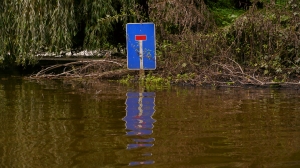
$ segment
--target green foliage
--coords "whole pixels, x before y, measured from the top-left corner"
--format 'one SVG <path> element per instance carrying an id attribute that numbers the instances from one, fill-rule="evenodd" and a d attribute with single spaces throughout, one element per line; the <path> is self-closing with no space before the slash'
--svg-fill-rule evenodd
<path id="1" fill-rule="evenodd" d="M 171 83 L 170 79 L 172 78 L 167 77 L 169 78 L 158 77 L 160 76 L 155 76 L 151 73 L 150 73 L 146 75 L 145 80 L 144 80 L 147 85 L 170 85 L 170 81 Z"/>
<path id="2" fill-rule="evenodd" d="M 157 75 L 153 75 L 151 71 L 142 79 L 136 80 L 135 79 L 139 78 L 134 76 L 128 75 L 119 81 L 120 83 L 128 85 L 134 84 L 138 84 L 137 83 L 141 86 L 145 87 L 148 90 L 153 90 L 162 89 L 170 87 L 171 79 L 171 77 L 162 77 Z"/>
<path id="3" fill-rule="evenodd" d="M 0 13 L 1 17 L 0 25 L 1 38 L 3 42 L 0 45 L 0 56 L 2 60 L 9 57 L 18 64 L 25 64 L 28 59 L 30 64 L 34 59 L 34 55 L 44 49 L 52 51 L 58 51 L 64 48 L 67 48 L 71 46 L 70 40 L 74 31 L 76 26 L 74 20 L 73 4 L 71 0 L 57 1 L 41 1 L 33 2 L 28 0 L 20 1 L 16 1 L 2 0 L 1 9 Z"/>
<path id="4" fill-rule="evenodd" d="M 116 12 L 112 6 L 112 1 L 110 0 L 97 0 L 93 1 L 85 0 L 84 4 L 84 13 L 87 13 L 86 29 L 85 31 L 86 35 L 85 40 L 85 44 L 86 48 L 91 49 L 95 49 L 100 47 L 98 46 L 103 46 L 103 44 L 107 42 L 107 37 L 106 39 L 107 34 L 111 31 L 112 27 L 112 21 L 115 21 L 114 17 L 110 17 L 116 15 Z"/>
<path id="5" fill-rule="evenodd" d="M 245 12 L 244 10 L 238 10 L 231 8 L 215 8 L 212 10 L 211 11 L 214 17 L 215 21 L 218 26 L 227 26 L 233 23 L 235 20 L 237 18 Z"/>
<path id="6" fill-rule="evenodd" d="M 282 73 L 284 68 L 293 67 L 299 67 L 299 56 L 300 50 L 298 42 L 299 36 L 299 23 L 300 17 L 295 12 L 278 8 L 267 8 L 263 10 L 250 12 L 238 18 L 230 28 L 227 34 L 228 39 L 231 39 L 229 43 L 233 48 L 232 52 L 236 57 L 235 59 L 247 66 L 254 66 L 264 70 L 264 74 L 266 75 L 270 73 Z"/>
<path id="7" fill-rule="evenodd" d="M 185 83 L 189 81 L 194 79 L 196 75 L 195 73 L 186 73 L 182 74 L 177 74 L 176 78 L 175 79 L 176 84 L 177 83 L 184 82 Z"/>
<path id="8" fill-rule="evenodd" d="M 116 1 L 108 0 L 61 0 L 53 1 L 41 0 L 37 1 L 23 0 L 2 0 L 0 3 L 0 38 L 2 41 L 0 44 L 0 63 L 27 64 L 35 63 L 37 53 L 46 52 L 57 52 L 70 50 L 74 45 L 74 37 L 81 33 L 77 31 L 81 31 L 82 36 L 78 36 L 79 40 L 84 42 L 78 47 L 83 47 L 87 49 L 96 49 L 103 48 L 108 42 L 109 35 L 113 30 L 113 24 L 117 22 L 122 22 L 125 24 L 131 17 L 136 18 L 134 11 L 135 7 L 135 0 L 120 0 Z M 120 3 L 120 8 L 114 5 Z"/>
<path id="9" fill-rule="evenodd" d="M 234 6 L 234 0 L 205 0 L 205 2 L 209 8 L 233 8 Z"/>
<path id="10" fill-rule="evenodd" d="M 129 84 L 132 80 L 133 82 L 134 76 L 132 76 L 128 74 L 128 75 L 119 81 L 120 83 L 125 84 Z"/>

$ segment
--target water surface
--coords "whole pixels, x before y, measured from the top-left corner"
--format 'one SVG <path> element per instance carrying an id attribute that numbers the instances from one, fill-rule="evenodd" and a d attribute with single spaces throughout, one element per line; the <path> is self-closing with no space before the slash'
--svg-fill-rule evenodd
<path id="1" fill-rule="evenodd" d="M 174 87 L 152 90 L 143 89 L 133 86 L 125 86 L 114 82 L 92 81 L 75 81 L 46 80 L 32 81 L 19 78 L 0 77 L 0 167 L 34 167 L 128 167 L 132 166 L 139 167 L 300 167 L 300 95 L 298 90 L 229 88 L 213 89 L 215 88 Z"/>

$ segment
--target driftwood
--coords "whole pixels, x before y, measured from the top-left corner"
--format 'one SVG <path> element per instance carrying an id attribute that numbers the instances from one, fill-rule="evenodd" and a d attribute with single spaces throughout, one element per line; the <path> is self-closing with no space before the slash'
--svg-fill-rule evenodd
<path id="1" fill-rule="evenodd" d="M 125 67 L 126 64 L 124 60 L 108 60 L 105 59 L 101 60 L 97 60 L 79 61 L 62 64 L 58 64 L 50 66 L 44 69 L 33 75 L 31 75 L 31 78 L 64 78 L 68 77 L 73 78 L 83 77 L 98 78 L 117 78 L 123 76 L 132 72 L 132 71 L 127 70 Z"/>
<path id="2" fill-rule="evenodd" d="M 193 83 L 197 83 L 201 85 L 206 85 L 206 84 L 210 85 L 232 87 L 254 86 L 267 87 L 279 87 L 296 88 L 300 88 L 300 78 L 298 77 L 292 78 L 288 81 L 282 82 L 273 81 L 273 77 L 267 77 L 262 75 L 254 69 L 244 69 L 235 61 L 227 57 L 223 57 L 225 58 L 212 63 L 211 65 L 205 68 L 201 69 L 201 72 L 197 76 L 193 82 Z"/>

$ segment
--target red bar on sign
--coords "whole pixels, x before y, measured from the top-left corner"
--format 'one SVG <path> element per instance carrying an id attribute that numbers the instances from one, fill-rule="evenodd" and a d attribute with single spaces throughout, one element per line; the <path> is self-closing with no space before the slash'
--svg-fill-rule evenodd
<path id="1" fill-rule="evenodd" d="M 141 40 L 144 41 L 148 38 L 147 37 L 146 35 L 135 35 L 135 40 L 137 41 Z"/>

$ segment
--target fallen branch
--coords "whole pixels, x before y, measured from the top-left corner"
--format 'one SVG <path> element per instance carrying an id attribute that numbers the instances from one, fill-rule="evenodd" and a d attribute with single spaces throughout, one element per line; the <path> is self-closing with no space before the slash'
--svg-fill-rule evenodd
<path id="1" fill-rule="evenodd" d="M 31 78 L 35 78 L 60 77 L 66 76 L 71 77 L 99 77 L 104 76 L 110 74 L 120 74 L 121 71 L 125 71 L 123 68 L 125 64 L 122 60 L 92 60 L 88 61 L 79 61 L 62 64 L 54 65 L 46 68 L 40 71 L 36 74 L 31 76 Z M 60 69 L 63 68 L 63 70 Z M 56 71 L 55 73 L 53 72 Z"/>

